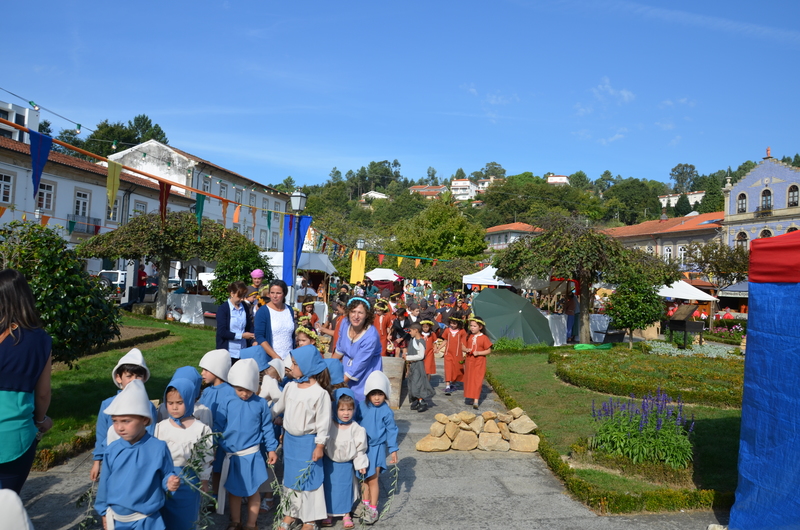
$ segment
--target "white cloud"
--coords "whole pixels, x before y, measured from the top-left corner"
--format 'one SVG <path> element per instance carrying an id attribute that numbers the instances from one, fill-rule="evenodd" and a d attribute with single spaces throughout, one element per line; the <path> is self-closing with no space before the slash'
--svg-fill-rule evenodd
<path id="1" fill-rule="evenodd" d="M 611 86 L 610 79 L 607 77 L 602 77 L 600 85 L 599 85 L 591 90 L 599 100 L 604 101 L 607 95 L 608 96 L 615 100 L 619 104 L 632 102 L 635 98 L 635 94 L 627 89 L 616 89 Z"/>
<path id="2" fill-rule="evenodd" d="M 583 116 L 589 114 L 593 112 L 593 109 L 590 104 L 590 106 L 584 107 L 580 102 L 575 104 L 573 108 L 575 109 L 577 115 L 579 116 Z"/>
<path id="3" fill-rule="evenodd" d="M 587 129 L 583 129 L 581 130 L 572 132 L 571 134 L 582 140 L 590 140 L 592 137 L 590 133 Z"/>
<path id="4" fill-rule="evenodd" d="M 611 143 L 621 139 L 625 137 L 624 133 L 628 132 L 627 128 L 620 128 L 615 134 L 608 138 L 603 138 L 596 140 L 602 145 L 607 145 Z"/>
<path id="5" fill-rule="evenodd" d="M 504 105 L 519 102 L 519 98 L 515 95 L 507 96 L 499 94 L 487 94 L 486 98 L 486 102 L 492 105 Z"/>
<path id="6" fill-rule="evenodd" d="M 679 144 L 681 142 L 682 138 L 680 135 L 676 135 L 669 143 L 668 145 L 671 146 L 675 146 Z"/>
<path id="7" fill-rule="evenodd" d="M 675 127 L 674 123 L 670 122 L 656 122 L 655 125 L 663 130 L 671 130 Z"/>
<path id="8" fill-rule="evenodd" d="M 474 96 L 478 96 L 478 93 L 473 83 L 468 83 L 470 84 L 461 84 L 459 88 Z"/>

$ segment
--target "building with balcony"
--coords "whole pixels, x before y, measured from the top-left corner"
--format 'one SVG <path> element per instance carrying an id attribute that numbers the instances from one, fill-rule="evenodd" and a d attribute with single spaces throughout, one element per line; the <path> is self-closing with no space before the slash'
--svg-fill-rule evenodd
<path id="1" fill-rule="evenodd" d="M 491 176 L 489 178 L 479 179 L 477 183 L 477 193 L 484 193 L 489 187 L 491 185 L 496 182 L 501 183 L 505 179 L 497 177 Z"/>
<path id="2" fill-rule="evenodd" d="M 504 249 L 514 242 L 521 238 L 532 235 L 541 230 L 540 229 L 528 224 L 520 222 L 515 222 L 509 224 L 499 225 L 486 229 L 485 240 L 487 244 L 487 249 L 485 252 L 491 253 L 494 251 Z"/>
<path id="3" fill-rule="evenodd" d="M 800 169 L 786 164 L 770 156 L 768 148 L 766 157 L 740 180 L 735 184 L 731 184 L 729 179 L 723 191 L 725 199 L 724 239 L 730 246 L 741 245 L 748 246 L 752 239 L 776 236 L 800 229 Z"/>
<path id="4" fill-rule="evenodd" d="M 40 117 L 40 111 L 33 108 L 25 107 L 6 102 L 0 101 L 0 118 L 28 128 L 38 132 Z M 0 123 L 0 137 L 16 140 L 25 143 L 30 143 L 29 135 L 25 132 L 4 124 Z"/>
<path id="5" fill-rule="evenodd" d="M 474 199 L 478 189 L 475 183 L 467 179 L 455 179 L 451 181 L 450 190 L 454 201 L 470 201 Z"/>
<path id="6" fill-rule="evenodd" d="M 448 191 L 447 186 L 441 185 L 417 185 L 409 187 L 409 193 L 417 193 L 421 195 L 426 199 L 431 200 L 436 199 L 444 193 Z"/>

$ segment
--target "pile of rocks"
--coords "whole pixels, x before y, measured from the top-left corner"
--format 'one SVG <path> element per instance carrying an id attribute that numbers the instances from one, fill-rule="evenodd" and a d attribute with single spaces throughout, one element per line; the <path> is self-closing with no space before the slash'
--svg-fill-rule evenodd
<path id="1" fill-rule="evenodd" d="M 521 408 L 516 408 L 506 413 L 483 412 L 480 416 L 466 410 L 449 416 L 440 413 L 435 416 L 436 422 L 431 425 L 430 433 L 416 444 L 416 450 L 424 452 L 433 452 L 446 451 L 450 449 L 464 451 L 470 450 L 535 452 L 538 448 L 539 437 L 531 433 L 538 427 Z"/>

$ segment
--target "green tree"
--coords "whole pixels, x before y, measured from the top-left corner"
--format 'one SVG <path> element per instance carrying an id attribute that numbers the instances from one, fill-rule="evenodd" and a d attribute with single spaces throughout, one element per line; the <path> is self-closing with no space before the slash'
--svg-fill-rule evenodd
<path id="1" fill-rule="evenodd" d="M 692 207 L 686 194 L 682 193 L 678 199 L 674 207 L 676 216 L 684 216 L 692 211 Z"/>
<path id="2" fill-rule="evenodd" d="M 574 188 L 582 190 L 588 190 L 591 186 L 591 182 L 585 172 L 579 170 L 568 177 L 570 186 Z"/>
<path id="3" fill-rule="evenodd" d="M 685 193 L 691 190 L 693 180 L 699 176 L 694 165 L 688 164 L 679 164 L 673 168 L 670 173 L 670 179 L 675 182 L 674 189 L 675 193 Z"/>
<path id="4" fill-rule="evenodd" d="M 605 170 L 597 180 L 595 180 L 594 185 L 595 189 L 601 193 L 603 193 L 607 190 L 617 182 L 609 170 Z"/>
<path id="5" fill-rule="evenodd" d="M 685 260 L 685 266 L 690 270 L 701 273 L 705 276 L 708 281 L 717 285 L 719 289 L 724 289 L 729 286 L 747 279 L 749 267 L 749 250 L 744 246 L 731 247 L 717 239 L 707 243 L 691 243 L 687 248 Z"/>
<path id="6" fill-rule="evenodd" d="M 0 227 L 0 268 L 14 268 L 25 276 L 29 283 L 46 330 L 53 337 L 52 354 L 55 361 L 64 362 L 71 366 L 80 356 L 87 355 L 96 346 L 103 344 L 119 334 L 120 316 L 118 306 L 108 297 L 108 293 L 95 277 L 90 277 L 83 269 L 83 263 L 72 250 L 67 248 L 65 241 L 52 230 L 34 223 L 14 221 Z"/>
<path id="7" fill-rule="evenodd" d="M 698 212 L 702 214 L 723 211 L 724 209 L 724 197 L 721 186 L 717 182 L 717 185 L 711 185 L 707 188 L 698 208 Z"/>
<path id="8" fill-rule="evenodd" d="M 276 185 L 269 185 L 281 192 L 290 194 L 294 192 L 298 188 L 297 184 L 291 176 L 288 176 L 280 183 Z"/>
<path id="9" fill-rule="evenodd" d="M 235 281 L 249 281 L 251 271 L 261 268 L 264 272 L 263 285 L 268 285 L 274 278 L 269 260 L 262 256 L 258 247 L 254 245 L 243 245 L 232 248 L 220 257 L 214 270 L 215 277 L 210 286 L 210 294 L 215 300 L 217 304 L 221 304 L 229 298 L 228 286 Z"/>
<path id="10" fill-rule="evenodd" d="M 796 154 L 793 159 L 791 165 L 794 167 L 800 167 L 800 154 Z"/>
<path id="11" fill-rule="evenodd" d="M 329 175 L 329 184 L 336 184 L 342 182 L 343 180 L 341 171 L 338 170 L 336 166 L 331 171 Z"/>
<path id="12" fill-rule="evenodd" d="M 476 267 L 473 260 L 462 258 L 457 258 L 451 261 L 439 262 L 434 266 L 431 262 L 426 268 L 427 272 L 427 278 L 432 281 L 437 289 L 448 288 L 460 289 L 463 276 L 477 272 Z"/>
<path id="13" fill-rule="evenodd" d="M 52 123 L 48 120 L 44 119 L 39 123 L 38 130 L 39 133 L 49 136 L 52 136 Z"/>
<path id="14" fill-rule="evenodd" d="M 466 174 L 462 168 L 458 168 L 455 173 L 455 174 L 451 176 L 451 180 L 462 180 L 467 178 Z"/>
<path id="15" fill-rule="evenodd" d="M 624 206 L 616 211 L 621 222 L 629 225 L 638 223 L 659 214 L 661 206 L 657 196 L 646 183 L 638 179 L 628 178 L 617 183 L 610 187 L 604 194 L 605 200 L 616 199 Z"/>
<path id="16" fill-rule="evenodd" d="M 430 206 L 413 218 L 401 222 L 394 226 L 395 238 L 389 245 L 389 251 L 398 254 L 434 258 L 451 259 L 459 257 L 474 258 L 481 256 L 486 246 L 484 238 L 485 233 L 482 227 L 469 221 L 457 207 L 436 199 Z"/>
<path id="17" fill-rule="evenodd" d="M 140 114 L 126 124 L 122 122 L 111 123 L 107 119 L 100 122 L 94 127 L 94 131 L 84 140 L 80 138 L 75 129 L 62 129 L 56 139 L 60 140 L 75 146 L 105 157 L 116 152 L 113 142 L 117 142 L 116 148 L 126 149 L 131 146 L 137 145 L 152 139 L 156 140 L 164 144 L 168 144 L 167 136 L 158 124 L 153 124 L 151 119 L 146 114 Z M 52 150 L 87 160 L 94 161 L 93 159 L 54 144 Z"/>
<path id="18" fill-rule="evenodd" d="M 201 236 L 198 241 L 198 227 L 195 215 L 189 212 L 172 212 L 167 214 L 166 220 L 163 224 L 158 213 L 140 215 L 135 217 L 128 223 L 110 232 L 94 236 L 81 244 L 77 250 L 79 256 L 85 258 L 94 257 L 112 259 L 143 259 L 154 263 L 158 266 L 159 280 L 159 289 L 156 301 L 156 317 L 164 319 L 166 312 L 168 277 L 171 261 L 188 261 L 195 258 L 210 262 L 217 261 L 230 254 L 238 247 L 256 246 L 252 242 L 235 230 L 227 229 L 220 224 L 207 219 L 203 220 Z"/>
<path id="19" fill-rule="evenodd" d="M 581 307 L 586 308 L 592 307 L 590 298 L 591 286 L 597 278 L 598 273 L 602 273 L 604 281 L 613 281 L 623 274 L 618 271 L 634 269 L 636 262 L 629 264 L 632 254 L 617 241 L 588 227 L 578 219 L 555 214 L 550 214 L 535 221 L 542 230 L 536 237 L 523 238 L 512 243 L 506 250 L 495 257 L 494 264 L 498 269 L 497 276 L 516 279 L 528 277 L 541 278 L 561 277 L 578 280 Z M 585 343 L 590 343 L 590 311 L 581 311 L 580 340 Z M 655 284 L 660 280 L 678 278 L 679 274 L 676 269 L 662 270 L 655 267 L 649 278 Z"/>

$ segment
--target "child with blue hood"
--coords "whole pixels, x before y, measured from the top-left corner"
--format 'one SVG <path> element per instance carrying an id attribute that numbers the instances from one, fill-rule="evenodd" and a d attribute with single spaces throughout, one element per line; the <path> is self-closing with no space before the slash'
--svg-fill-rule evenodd
<path id="1" fill-rule="evenodd" d="M 192 374 L 199 375 L 193 367 L 184 367 L 178 369 L 165 390 L 164 397 L 164 405 L 169 418 L 157 423 L 155 430 L 155 437 L 166 442 L 171 454 L 175 475 L 181 476 L 187 463 L 191 460 L 195 451 L 202 455 L 203 464 L 198 477 L 192 469 L 182 477 L 182 487 L 167 498 L 161 512 L 166 528 L 173 530 L 192 530 L 199 519 L 201 500 L 201 493 L 185 483 L 189 481 L 196 486 L 202 484 L 203 491 L 208 491 L 208 481 L 211 475 L 214 456 L 211 428 L 193 416 L 196 401 L 199 394 L 199 387 Z"/>
<path id="2" fill-rule="evenodd" d="M 368 448 L 366 430 L 355 421 L 356 404 L 354 392 L 347 388 L 338 388 L 333 393 L 333 420 L 325 447 L 324 468 L 324 490 L 328 516 L 323 522 L 323 526 L 333 526 L 333 517 L 342 517 L 343 527 L 347 529 L 355 528 L 351 513 L 359 496 L 358 481 L 355 474 L 356 469 L 363 475 L 370 464 L 366 453 Z"/>
<path id="3" fill-rule="evenodd" d="M 323 485 L 323 464 L 324 448 L 328 438 L 332 418 L 331 413 L 330 377 L 325 363 L 318 349 L 311 344 L 291 350 L 293 381 L 287 383 L 273 410 L 275 414 L 284 414 L 283 424 L 284 430 L 284 496 L 290 500 L 290 505 L 280 526 L 281 530 L 288 530 L 298 519 L 303 522 L 303 530 L 316 529 L 316 521 L 324 519 L 327 515 Z"/>
<path id="4" fill-rule="evenodd" d="M 197 369 L 192 366 L 184 366 L 176 369 L 172 379 L 186 379 L 193 383 L 198 401 L 195 401 L 193 415 L 198 420 L 213 429 L 213 416 L 211 410 L 206 406 L 199 402 L 199 397 L 201 393 L 203 380 Z M 158 406 L 158 422 L 169 419 L 170 415 L 166 408 L 166 399 Z"/>

